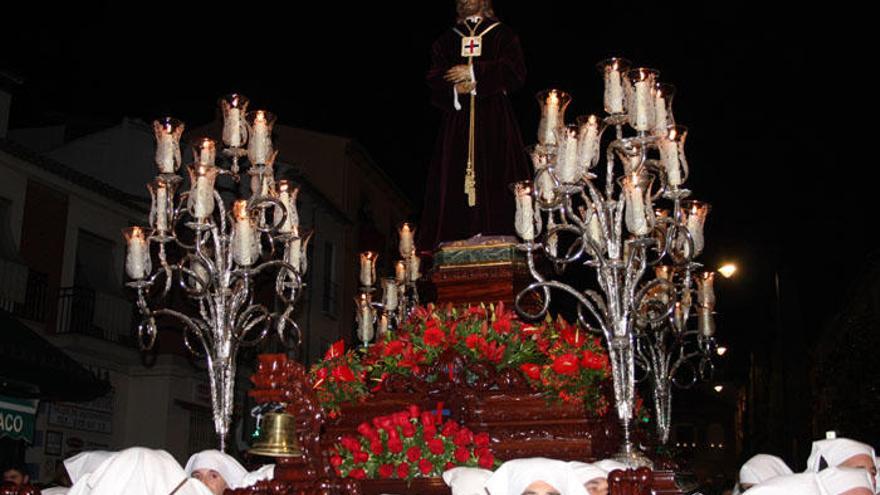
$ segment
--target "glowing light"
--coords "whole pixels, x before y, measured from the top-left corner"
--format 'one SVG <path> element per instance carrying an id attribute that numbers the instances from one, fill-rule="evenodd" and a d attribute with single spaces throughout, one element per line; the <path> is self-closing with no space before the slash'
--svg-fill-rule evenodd
<path id="1" fill-rule="evenodd" d="M 734 263 L 726 263 L 719 268 L 718 271 L 722 276 L 726 278 L 730 278 L 737 272 L 738 268 Z"/>
<path id="2" fill-rule="evenodd" d="M 728 349 L 724 346 L 719 346 L 718 348 L 717 346 L 716 352 L 718 356 L 724 356 L 726 353 Z"/>
<path id="3" fill-rule="evenodd" d="M 714 389 L 717 393 L 721 393 L 722 392 L 724 388 L 723 385 L 716 385 L 715 387 L 714 385 Z"/>

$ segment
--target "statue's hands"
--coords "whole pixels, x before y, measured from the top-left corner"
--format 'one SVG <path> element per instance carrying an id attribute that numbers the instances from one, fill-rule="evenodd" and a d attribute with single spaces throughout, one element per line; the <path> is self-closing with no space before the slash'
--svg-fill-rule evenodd
<path id="1" fill-rule="evenodd" d="M 471 81 L 471 74 L 469 66 L 465 64 L 461 64 L 463 65 L 458 65 L 451 68 L 445 73 L 444 79 L 448 82 L 455 84 Z"/>
<path id="2" fill-rule="evenodd" d="M 464 94 L 472 92 L 475 89 L 476 83 L 470 81 L 460 82 L 462 83 L 455 84 L 455 90 L 460 94 Z"/>

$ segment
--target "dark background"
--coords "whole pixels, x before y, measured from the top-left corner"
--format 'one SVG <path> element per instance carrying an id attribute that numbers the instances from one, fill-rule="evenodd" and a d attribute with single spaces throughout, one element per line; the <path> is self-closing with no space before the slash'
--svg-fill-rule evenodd
<path id="1" fill-rule="evenodd" d="M 836 344 L 834 320 L 859 293 L 872 302 L 875 278 L 869 261 L 876 222 L 874 96 L 878 83 L 861 37 L 871 36 L 865 13 L 839 6 L 814 10 L 805 3 L 774 11 L 768 5 L 733 2 L 652 2 L 648 3 L 496 0 L 496 13 L 519 33 L 529 72 L 526 88 L 511 96 L 527 143 L 532 142 L 537 123 L 535 92 L 553 85 L 575 95 L 569 116 L 601 110 L 602 87 L 594 63 L 613 55 L 661 70 L 661 79 L 676 85 L 675 116 L 690 129 L 687 148 L 694 196 L 714 204 L 707 224 L 705 261 L 711 268 L 730 259 L 741 267 L 735 279 L 718 281 L 719 338 L 732 349 L 721 364 L 721 379 L 746 386 L 756 373 L 766 372 L 769 386 L 752 399 L 769 406 L 755 418 L 747 450 L 769 450 L 801 458 L 810 438 L 833 426 L 817 409 L 816 363 Z M 214 118 L 216 98 L 235 90 L 279 114 L 279 123 L 355 137 L 409 194 L 418 209 L 439 116 L 429 105 L 424 80 L 430 44 L 455 19 L 452 0 L 421 2 L 245 2 L 231 7 L 212 2 L 27 4 L 5 19 L 0 68 L 12 70 L 25 80 L 14 92 L 11 128 L 66 122 L 70 138 L 116 124 L 125 116 L 149 119 L 169 113 L 196 127 Z M 876 429 L 849 432 L 876 443 Z M 867 378 L 875 377 L 872 362 L 859 363 Z M 877 335 L 873 312 L 864 332 Z"/>

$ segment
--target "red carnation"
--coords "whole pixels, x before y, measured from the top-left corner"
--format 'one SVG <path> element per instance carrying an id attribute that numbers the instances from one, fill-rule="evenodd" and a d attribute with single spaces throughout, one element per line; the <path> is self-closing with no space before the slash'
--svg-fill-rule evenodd
<path id="1" fill-rule="evenodd" d="M 427 442 L 428 449 L 432 454 L 437 455 L 442 455 L 445 451 L 445 447 L 444 443 L 441 439 L 437 438 L 433 438 Z"/>
<path id="2" fill-rule="evenodd" d="M 576 326 L 567 325 L 560 331 L 560 335 L 565 342 L 571 346 L 575 347 L 579 347 L 586 342 L 585 334 L 581 331 Z"/>
<path id="3" fill-rule="evenodd" d="M 470 451 L 466 448 L 462 447 L 455 448 L 454 456 L 457 462 L 461 464 L 468 462 L 470 459 L 471 455 Z"/>
<path id="4" fill-rule="evenodd" d="M 410 469 L 410 465 L 408 463 L 404 462 L 397 466 L 397 477 L 401 479 L 404 479 L 408 477 Z"/>
<path id="5" fill-rule="evenodd" d="M 453 436 L 459 431 L 459 425 L 455 422 L 450 420 L 443 424 L 441 431 L 441 434 L 446 437 Z"/>
<path id="6" fill-rule="evenodd" d="M 394 473 L 394 466 L 390 464 L 381 464 L 378 469 L 378 473 L 380 478 L 385 479 L 391 478 Z"/>
<path id="7" fill-rule="evenodd" d="M 428 326 L 425 330 L 423 335 L 423 339 L 426 346 L 433 347 L 437 347 L 443 344 L 445 336 L 444 332 L 439 328 L 435 326 Z"/>
<path id="8" fill-rule="evenodd" d="M 444 467 L 444 471 L 445 471 L 453 468 L 457 466 L 455 464 L 451 462 L 447 462 Z"/>
<path id="9" fill-rule="evenodd" d="M 435 426 L 431 425 L 432 426 L 425 426 L 423 429 L 423 437 L 426 441 L 427 440 L 436 436 L 437 432 L 437 430 Z"/>
<path id="10" fill-rule="evenodd" d="M 425 426 L 433 426 L 435 423 L 435 417 L 433 412 L 423 411 L 421 414 L 421 423 Z"/>
<path id="11" fill-rule="evenodd" d="M 362 468 L 357 468 L 350 471 L 348 476 L 354 479 L 356 479 L 361 480 L 366 478 L 366 473 L 364 469 Z"/>
<path id="12" fill-rule="evenodd" d="M 418 463 L 418 467 L 423 476 L 427 476 L 433 471 L 434 467 L 432 463 L 427 459 L 422 458 Z"/>
<path id="13" fill-rule="evenodd" d="M 366 452 L 360 451 L 356 452 L 354 452 L 353 457 L 353 459 L 355 463 L 364 463 L 368 461 L 369 460 L 369 456 Z M 381 454 L 381 452 L 378 453 Z"/>
<path id="14" fill-rule="evenodd" d="M 365 422 L 363 422 L 358 426 L 357 431 L 362 435 L 370 439 L 377 437 L 377 432 L 372 426 Z"/>
<path id="15" fill-rule="evenodd" d="M 502 314 L 498 314 L 495 322 L 493 322 L 492 326 L 495 331 L 500 334 L 506 334 L 510 333 L 512 325 L 509 313 L 504 313 Z"/>
<path id="16" fill-rule="evenodd" d="M 381 455 L 384 451 L 384 449 L 381 441 L 377 438 L 370 441 L 370 450 L 373 454 L 377 455 Z"/>
<path id="17" fill-rule="evenodd" d="M 473 435 L 471 431 L 465 427 L 463 427 L 455 434 L 453 442 L 457 446 L 461 447 L 468 446 L 473 440 Z"/>
<path id="18" fill-rule="evenodd" d="M 602 370 L 606 366 L 607 360 L 607 356 L 598 354 L 590 350 L 585 350 L 582 355 L 581 361 L 581 365 L 585 368 L 595 370 Z"/>
<path id="19" fill-rule="evenodd" d="M 342 457 L 338 455 L 334 455 L 330 457 L 330 463 L 332 467 L 337 468 L 342 465 L 343 461 Z"/>
<path id="20" fill-rule="evenodd" d="M 492 469 L 494 466 L 494 462 L 495 462 L 493 454 L 489 452 L 485 455 L 478 457 L 478 464 L 480 468 L 487 469 Z"/>
<path id="21" fill-rule="evenodd" d="M 502 360 L 507 346 L 503 344 L 500 345 L 496 342 L 492 341 L 485 344 L 479 350 L 483 358 L 493 363 L 500 363 Z"/>
<path id="22" fill-rule="evenodd" d="M 359 441 L 353 437 L 347 436 L 343 436 L 340 441 L 341 445 L 346 449 L 352 452 L 361 451 L 361 445 Z"/>
<path id="23" fill-rule="evenodd" d="M 472 334 L 466 337 L 465 342 L 466 346 L 470 349 L 476 349 L 480 347 L 486 343 L 485 339 L 481 336 L 477 334 Z"/>
<path id="24" fill-rule="evenodd" d="M 407 459 L 411 462 L 416 462 L 421 458 L 422 454 L 421 450 L 418 446 L 414 446 L 409 448 L 406 452 Z"/>
<path id="25" fill-rule="evenodd" d="M 377 426 L 382 429 L 386 431 L 390 431 L 394 428 L 395 424 L 392 416 L 383 416 L 379 418 Z"/>
<path id="26" fill-rule="evenodd" d="M 558 374 L 565 375 L 572 375 L 577 373 L 579 364 L 578 361 L 577 356 L 571 353 L 566 353 L 555 358 L 551 368 Z"/>
<path id="27" fill-rule="evenodd" d="M 383 351 L 384 356 L 395 356 L 401 354 L 404 348 L 404 343 L 399 340 L 394 340 L 387 343 Z"/>
<path id="28" fill-rule="evenodd" d="M 401 434 L 406 438 L 411 438 L 415 435 L 416 431 L 415 427 L 410 423 L 406 423 L 408 424 L 401 426 Z"/>
<path id="29" fill-rule="evenodd" d="M 487 447 L 477 447 L 479 448 L 474 449 L 474 454 L 478 457 L 483 457 L 487 455 L 491 455 L 491 450 Z"/>
<path id="30" fill-rule="evenodd" d="M 387 444 L 389 452 L 396 454 L 403 452 L 403 444 L 399 437 L 395 435 L 394 437 L 389 437 Z"/>
<path id="31" fill-rule="evenodd" d="M 412 404 L 414 405 L 409 405 L 407 409 L 412 419 L 413 418 L 418 418 L 420 414 L 420 410 L 419 406 Z"/>
<path id="32" fill-rule="evenodd" d="M 473 441 L 476 446 L 482 448 L 487 448 L 490 444 L 491 440 L 487 432 L 482 432 L 476 435 L 475 434 Z"/>
<path id="33" fill-rule="evenodd" d="M 541 376 L 541 367 L 536 364 L 532 363 L 525 363 L 520 366 L 521 371 L 529 378 L 533 380 L 538 380 Z"/>
<path id="34" fill-rule="evenodd" d="M 393 414 L 393 420 L 394 424 L 401 427 L 405 425 L 410 424 L 410 416 L 408 412 L 404 411 L 398 412 Z"/>

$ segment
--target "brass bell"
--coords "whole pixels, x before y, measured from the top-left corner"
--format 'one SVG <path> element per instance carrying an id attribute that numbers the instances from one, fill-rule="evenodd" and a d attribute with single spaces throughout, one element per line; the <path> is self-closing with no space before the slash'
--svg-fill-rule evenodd
<path id="1" fill-rule="evenodd" d="M 267 413 L 262 416 L 261 423 L 257 432 L 257 437 L 249 451 L 251 454 L 270 457 L 302 457 L 302 451 L 296 430 L 296 419 L 293 415 L 285 413 Z"/>

